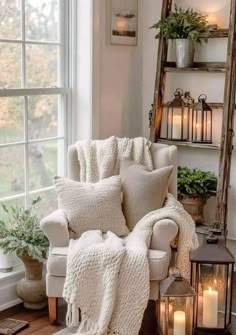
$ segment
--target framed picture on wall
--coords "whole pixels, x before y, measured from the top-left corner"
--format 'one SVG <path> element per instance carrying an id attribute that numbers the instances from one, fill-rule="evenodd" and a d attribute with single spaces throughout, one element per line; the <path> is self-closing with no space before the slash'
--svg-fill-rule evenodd
<path id="1" fill-rule="evenodd" d="M 111 43 L 113 44 L 128 45 L 132 46 L 137 45 L 138 21 L 138 0 L 111 0 L 111 27 L 110 31 L 111 35 Z"/>

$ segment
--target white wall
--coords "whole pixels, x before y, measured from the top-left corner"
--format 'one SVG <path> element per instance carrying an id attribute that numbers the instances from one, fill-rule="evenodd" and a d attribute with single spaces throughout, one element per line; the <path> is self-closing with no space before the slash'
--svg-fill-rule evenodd
<path id="1" fill-rule="evenodd" d="M 130 137 L 142 135 L 142 45 L 142 29 L 140 29 L 138 36 L 138 46 L 133 46 L 111 45 L 109 38 L 109 26 L 110 0 L 94 0 L 94 37 L 93 46 L 94 50 L 93 54 L 94 60 L 94 64 L 93 68 L 94 72 L 93 78 L 94 82 L 93 89 L 93 111 L 96 121 L 93 125 L 93 132 L 96 136 L 93 137 L 105 138 L 114 135 L 122 137 L 125 136 Z M 142 27 L 142 0 L 139 0 L 139 26 Z"/>
<path id="2" fill-rule="evenodd" d="M 144 136 L 148 136 L 149 132 L 148 126 L 148 111 L 153 100 L 157 49 L 158 41 L 154 40 L 155 31 L 147 29 L 160 18 L 161 6 L 162 1 L 148 0 L 143 9 L 143 132 Z M 191 74 L 193 73 L 183 74 L 174 73 L 172 74 L 167 74 L 166 93 L 165 99 L 167 101 L 172 98 L 174 90 L 179 87 L 185 90 L 190 90 L 191 94 L 196 98 L 202 93 L 207 94 L 209 102 L 223 102 L 224 78 L 224 74 Z M 204 170 L 211 170 L 218 174 L 218 164 L 219 152 L 215 151 L 189 148 L 179 148 L 179 164 L 191 167 L 198 167 Z M 205 14 L 209 14 L 213 13 L 222 28 L 228 27 L 228 21 L 230 5 L 230 0 L 225 0 L 191 0 L 191 7 Z M 236 254 L 236 223 L 234 219 L 236 216 L 236 155 L 234 150 L 233 154 L 231 174 L 231 186 L 229 194 L 229 213 L 228 217 L 229 241 L 229 246 L 236 257 Z M 196 61 L 225 61 L 227 48 L 227 39 L 212 39 L 206 44 L 197 47 L 195 58 Z M 214 110 L 214 142 L 220 143 L 221 122 L 222 112 L 219 110 Z M 209 222 L 214 221 L 214 205 L 215 199 L 211 198 L 206 209 L 206 217 Z M 189 6 L 189 0 L 176 0 L 177 4 L 185 8 Z M 170 45 L 169 60 L 174 60 L 174 46 L 172 42 Z"/>

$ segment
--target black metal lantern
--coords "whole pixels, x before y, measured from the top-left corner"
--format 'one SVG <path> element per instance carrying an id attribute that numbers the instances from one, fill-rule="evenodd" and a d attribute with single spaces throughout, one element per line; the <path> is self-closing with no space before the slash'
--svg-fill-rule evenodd
<path id="1" fill-rule="evenodd" d="M 165 279 L 160 283 L 159 302 L 159 322 L 161 335 L 191 335 L 193 327 L 193 304 L 195 293 L 194 291 L 188 282 L 178 274 L 175 274 Z"/>
<path id="2" fill-rule="evenodd" d="M 189 124 L 190 106 L 183 101 L 183 93 L 182 89 L 177 89 L 174 94 L 175 97 L 173 101 L 169 103 L 167 107 L 163 111 L 163 119 L 167 126 L 165 135 L 163 138 L 170 140 L 185 141 L 189 140 Z"/>
<path id="3" fill-rule="evenodd" d="M 214 333 L 225 333 L 230 326 L 231 322 L 232 299 L 233 279 L 234 258 L 225 245 L 224 241 L 221 237 L 216 244 L 210 244 L 206 241 L 197 249 L 190 253 L 191 269 L 191 283 L 196 293 L 196 298 L 194 304 L 194 334 L 208 333 L 210 331 Z M 217 242 L 214 238 L 211 238 L 209 242 Z"/>
<path id="4" fill-rule="evenodd" d="M 207 97 L 205 94 L 203 94 L 199 96 L 198 101 L 193 107 L 192 112 L 192 142 L 197 143 L 206 143 L 211 144 L 212 142 L 212 110 L 210 106 L 206 103 Z"/>

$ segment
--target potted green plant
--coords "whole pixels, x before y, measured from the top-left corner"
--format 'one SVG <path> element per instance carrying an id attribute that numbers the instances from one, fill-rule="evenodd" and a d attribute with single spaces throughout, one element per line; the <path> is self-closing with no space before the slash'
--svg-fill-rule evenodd
<path id="1" fill-rule="evenodd" d="M 33 207 L 42 199 L 39 197 L 31 203 L 33 204 L 29 209 L 25 209 L 19 206 L 6 206 L 5 204 L 1 204 L 4 214 L 4 219 L 0 220 L 0 246 L 7 254 L 11 254 L 15 253 L 23 262 L 25 267 L 25 277 L 18 282 L 17 287 L 17 292 L 19 296 L 23 301 L 26 308 L 35 309 L 39 309 L 45 307 L 47 303 L 45 285 L 45 280 L 42 275 L 43 263 L 47 256 L 49 244 L 48 240 L 41 229 L 39 223 L 39 218 L 33 212 Z"/>
<path id="2" fill-rule="evenodd" d="M 176 40 L 176 64 L 178 68 L 191 67 L 193 63 L 195 50 L 195 43 L 201 43 L 200 35 L 207 31 L 207 21 L 205 16 L 197 12 L 192 9 L 183 10 L 182 8 L 175 5 L 174 11 L 171 12 L 168 17 L 163 17 L 150 28 L 158 29 L 158 33 L 155 37 L 156 39 L 162 36 L 167 39 Z M 205 37 L 205 41 L 207 40 Z"/>
<path id="3" fill-rule="evenodd" d="M 216 193 L 217 187 L 217 179 L 213 172 L 208 171 L 206 172 L 196 168 L 194 169 L 190 169 L 186 167 L 178 167 L 178 197 L 180 201 L 183 205 L 186 211 L 191 215 L 193 219 L 196 224 L 200 224 L 204 223 L 204 217 L 203 213 L 204 207 L 208 198 Z"/>

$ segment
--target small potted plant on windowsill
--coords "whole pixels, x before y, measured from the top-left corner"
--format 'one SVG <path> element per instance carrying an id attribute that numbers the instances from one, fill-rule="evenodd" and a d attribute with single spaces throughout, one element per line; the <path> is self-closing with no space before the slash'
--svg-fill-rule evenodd
<path id="1" fill-rule="evenodd" d="M 174 11 L 173 11 L 166 17 L 162 18 L 151 27 L 158 30 L 158 34 L 154 37 L 157 39 L 161 36 L 167 39 L 176 40 L 176 64 L 178 68 L 191 67 L 193 63 L 195 50 L 195 43 L 201 43 L 200 35 L 207 32 L 207 21 L 205 16 L 197 12 L 192 9 L 183 10 L 182 8 L 175 5 Z M 206 37 L 204 41 L 207 41 Z"/>
<path id="2" fill-rule="evenodd" d="M 217 186 L 217 179 L 213 172 L 208 172 L 210 171 L 205 172 L 199 169 L 190 169 L 186 167 L 178 167 L 178 196 L 179 200 L 183 205 L 186 211 L 191 215 L 193 219 L 196 224 L 200 224 L 204 223 L 204 217 L 203 213 L 204 207 L 208 198 L 216 194 Z"/>
<path id="3" fill-rule="evenodd" d="M 43 263 L 47 256 L 49 244 L 48 240 L 41 229 L 39 223 L 39 218 L 32 212 L 33 208 L 41 199 L 39 196 L 37 199 L 32 202 L 31 208 L 25 209 L 19 206 L 8 206 L 1 204 L 4 213 L 4 217 L 0 222 L 0 247 L 4 250 L 6 254 L 11 254 L 15 253 L 22 261 L 25 267 L 25 277 L 18 282 L 17 287 L 18 296 L 22 299 L 26 308 L 33 309 L 40 309 L 45 307 L 47 303 L 45 284 L 45 280 L 42 275 Z"/>

